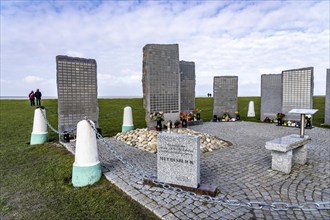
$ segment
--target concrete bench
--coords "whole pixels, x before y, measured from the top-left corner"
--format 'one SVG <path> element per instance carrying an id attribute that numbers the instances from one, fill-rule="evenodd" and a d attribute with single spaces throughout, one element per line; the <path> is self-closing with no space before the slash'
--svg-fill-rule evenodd
<path id="1" fill-rule="evenodd" d="M 272 160 L 272 170 L 275 170 L 283 172 L 287 174 L 291 173 L 292 164 L 297 163 L 302 165 L 307 162 L 307 150 L 305 144 L 309 143 L 312 139 L 308 136 L 300 137 L 300 135 L 291 135 L 279 138 L 266 142 L 265 146 L 267 150 L 271 150 Z"/>

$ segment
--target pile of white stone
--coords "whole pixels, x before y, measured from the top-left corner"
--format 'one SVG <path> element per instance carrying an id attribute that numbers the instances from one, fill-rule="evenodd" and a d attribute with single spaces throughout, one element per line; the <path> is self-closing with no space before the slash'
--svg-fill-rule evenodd
<path id="1" fill-rule="evenodd" d="M 144 129 L 138 129 L 126 132 L 118 133 L 115 137 L 116 139 L 125 143 L 129 145 L 148 152 L 155 153 L 157 152 L 157 131 L 150 130 L 146 128 Z M 178 129 L 171 129 L 170 133 L 186 134 L 195 135 L 200 137 L 200 148 L 201 152 L 210 152 L 217 149 L 225 148 L 231 145 L 227 142 L 222 140 L 215 136 L 207 134 L 194 131 L 189 129 L 184 129 L 180 128 Z M 166 132 L 168 131 L 163 131 Z"/>

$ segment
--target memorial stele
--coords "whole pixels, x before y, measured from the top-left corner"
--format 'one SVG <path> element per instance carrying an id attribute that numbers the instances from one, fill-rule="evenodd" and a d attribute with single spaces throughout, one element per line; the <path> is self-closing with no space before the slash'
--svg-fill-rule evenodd
<path id="1" fill-rule="evenodd" d="M 288 112 L 292 109 L 313 109 L 313 89 L 314 85 L 313 72 L 313 67 L 307 67 L 298 69 L 285 70 L 280 74 L 265 74 L 261 76 L 261 99 L 260 120 L 264 120 L 267 116 L 271 119 L 276 117 L 277 113 L 281 113 L 285 114 L 285 120 L 293 120 L 297 121 L 300 120 L 299 116 Z"/>
<path id="2" fill-rule="evenodd" d="M 238 106 L 238 76 L 216 76 L 214 77 L 213 88 L 213 115 L 217 115 L 218 117 L 222 117 L 225 112 L 230 114 L 228 115 L 233 116 L 235 116 L 235 112 L 237 112 Z"/>
<path id="3" fill-rule="evenodd" d="M 260 119 L 262 121 L 267 117 L 271 119 L 276 117 L 277 113 L 280 113 L 282 110 L 282 74 L 265 74 L 261 75 L 261 98 Z"/>
<path id="4" fill-rule="evenodd" d="M 200 184 L 200 136 L 168 133 L 159 133 L 158 136 L 157 163 L 157 180 L 161 182 L 177 185 L 195 188 L 198 188 Z"/>
<path id="5" fill-rule="evenodd" d="M 330 125 L 330 69 L 327 69 L 326 76 L 326 89 L 325 106 L 325 115 L 324 124 L 329 125 Z"/>
<path id="6" fill-rule="evenodd" d="M 76 127 L 78 122 L 82 120 L 86 117 L 94 122 L 96 127 L 98 127 L 98 112 L 97 89 L 97 62 L 93 59 L 89 59 L 59 55 L 56 58 L 57 82 L 58 108 L 58 128 L 61 140 L 63 132 L 72 132 Z"/>
<path id="7" fill-rule="evenodd" d="M 142 78 L 144 105 L 146 116 L 146 120 L 148 127 L 152 127 L 154 123 L 150 121 L 150 114 L 157 112 L 165 112 L 165 121 L 169 120 L 176 121 L 179 117 L 180 109 L 180 94 L 179 49 L 178 44 L 148 44 L 143 47 L 143 74 Z"/>
<path id="8" fill-rule="evenodd" d="M 313 109 L 313 95 L 314 79 L 313 75 L 314 67 L 308 67 L 306 68 L 294 69 L 282 71 L 282 89 L 283 87 L 282 96 L 282 113 L 286 114 L 285 119 L 288 120 L 298 120 L 300 119 L 299 115 L 288 113 L 292 109 Z"/>
<path id="9" fill-rule="evenodd" d="M 195 86 L 196 82 L 195 77 L 195 63 L 190 61 L 180 61 L 180 73 L 181 79 L 180 86 L 181 112 L 190 112 L 195 109 Z"/>

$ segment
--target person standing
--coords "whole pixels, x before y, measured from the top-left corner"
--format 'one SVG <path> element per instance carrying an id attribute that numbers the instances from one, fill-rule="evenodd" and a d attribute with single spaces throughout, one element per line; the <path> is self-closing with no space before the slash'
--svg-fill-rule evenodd
<path id="1" fill-rule="evenodd" d="M 41 106 L 41 100 L 42 94 L 39 90 L 38 88 L 35 93 L 36 103 L 37 106 Z"/>
<path id="2" fill-rule="evenodd" d="M 30 101 L 30 106 L 35 106 L 35 95 L 34 91 L 31 91 L 28 96 Z"/>

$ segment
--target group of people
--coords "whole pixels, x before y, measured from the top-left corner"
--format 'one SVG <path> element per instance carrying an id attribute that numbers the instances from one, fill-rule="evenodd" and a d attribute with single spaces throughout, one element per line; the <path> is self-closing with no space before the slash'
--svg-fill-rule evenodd
<path id="1" fill-rule="evenodd" d="M 212 94 L 211 93 L 207 93 L 207 97 L 212 97 Z"/>
<path id="2" fill-rule="evenodd" d="M 36 91 L 37 92 L 31 91 L 28 96 L 30 101 L 30 106 L 36 106 L 34 105 L 41 106 L 41 100 L 42 94 L 39 90 L 38 88 Z M 35 101 L 36 99 L 36 103 L 35 105 Z"/>

